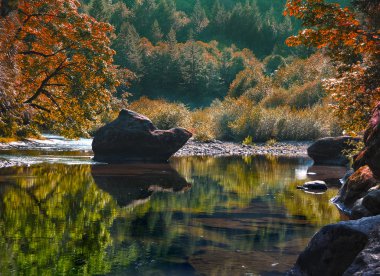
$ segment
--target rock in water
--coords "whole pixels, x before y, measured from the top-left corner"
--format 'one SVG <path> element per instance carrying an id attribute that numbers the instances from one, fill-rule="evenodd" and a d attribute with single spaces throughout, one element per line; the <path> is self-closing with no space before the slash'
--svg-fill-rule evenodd
<path id="1" fill-rule="evenodd" d="M 328 189 L 327 185 L 324 181 L 318 180 L 314 181 L 310 181 L 305 183 L 301 186 L 297 186 L 297 189 L 308 190 L 313 190 L 324 191 Z"/>
<path id="2" fill-rule="evenodd" d="M 350 142 L 358 142 L 362 139 L 358 138 L 354 138 L 349 136 L 343 136 L 339 137 L 329 137 L 323 138 L 318 140 L 314 143 L 308 148 L 308 154 L 314 161 L 316 165 L 324 165 L 341 166 L 345 166 L 349 164 L 349 160 L 344 154 L 344 150 L 354 149 L 354 147 Z"/>
<path id="3" fill-rule="evenodd" d="M 185 144 L 193 136 L 190 132 L 181 128 L 176 128 L 168 130 L 158 130 L 148 118 L 135 112 L 128 110 L 122 110 L 116 120 L 102 127 L 95 133 L 92 147 L 95 155 L 94 158 L 95 161 L 112 163 L 120 163 L 132 161 L 166 161 Z"/>
<path id="4" fill-rule="evenodd" d="M 351 218 L 356 219 L 363 217 L 376 215 L 380 215 L 380 131 L 380 102 L 373 112 L 373 114 L 364 136 L 365 147 L 356 157 L 353 167 L 355 171 L 347 180 L 341 189 L 337 197 L 333 200 L 335 204 L 348 214 Z"/>
<path id="5" fill-rule="evenodd" d="M 305 250 L 300 255 L 295 265 L 288 275 L 379 275 L 380 271 L 379 253 L 380 247 L 380 216 L 376 216 L 355 221 L 347 221 L 325 226 L 314 236 Z"/>

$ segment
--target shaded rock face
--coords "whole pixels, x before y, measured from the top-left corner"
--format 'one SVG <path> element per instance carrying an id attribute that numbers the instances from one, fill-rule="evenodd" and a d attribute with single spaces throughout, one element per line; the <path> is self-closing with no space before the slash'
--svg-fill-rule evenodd
<path id="1" fill-rule="evenodd" d="M 378 229 L 371 233 L 369 237 L 369 241 L 366 246 L 365 249 L 360 252 L 357 256 L 354 261 L 346 271 L 345 270 L 344 276 L 358 275 L 380 275 L 380 225 Z"/>
<path id="2" fill-rule="evenodd" d="M 357 170 L 363 166 L 368 165 L 373 173 L 376 177 L 376 178 L 380 179 L 380 102 L 374 110 L 373 115 L 367 128 L 364 135 L 364 139 L 365 147 L 356 157 L 355 161 L 353 165 L 354 169 Z"/>
<path id="3" fill-rule="evenodd" d="M 361 138 L 355 138 L 348 136 L 342 136 L 340 137 L 329 137 L 323 138 L 318 140 L 309 147 L 307 151 L 309 156 L 314 160 L 315 165 L 345 166 L 349 164 L 349 159 L 342 153 L 346 150 L 354 149 L 353 145 L 350 145 L 350 142 L 359 142 Z"/>
<path id="4" fill-rule="evenodd" d="M 132 161 L 166 161 L 186 143 L 192 136 L 190 132 L 181 128 L 176 128 L 168 130 L 158 130 L 148 118 L 144 116 L 129 110 L 122 110 L 116 120 L 102 127 L 95 133 L 92 147 L 95 155 L 94 160 L 96 161 L 114 163 L 120 163 Z"/>
<path id="5" fill-rule="evenodd" d="M 104 191 L 111 195 L 120 207 L 134 207 L 147 201 L 150 199 L 151 195 L 157 192 L 175 192 L 173 193 L 183 192 L 191 188 L 191 185 L 168 164 L 147 163 L 141 164 L 122 164 L 100 165 L 93 165 L 91 172 L 97 186 Z"/>
<path id="6" fill-rule="evenodd" d="M 332 200 L 353 219 L 376 215 L 380 214 L 380 131 L 380 103 L 373 112 L 373 116 L 368 126 L 364 136 L 365 148 L 356 156 L 353 166 L 355 171 L 347 180 L 341 189 L 337 197 Z"/>
<path id="7" fill-rule="evenodd" d="M 305 250 L 300 255 L 295 265 L 288 275 L 362 275 L 361 272 L 368 271 L 379 271 L 380 267 L 379 257 L 380 249 L 380 216 L 376 216 L 355 221 L 347 221 L 325 226 L 314 236 Z M 376 273 L 367 275 L 378 275 Z"/>

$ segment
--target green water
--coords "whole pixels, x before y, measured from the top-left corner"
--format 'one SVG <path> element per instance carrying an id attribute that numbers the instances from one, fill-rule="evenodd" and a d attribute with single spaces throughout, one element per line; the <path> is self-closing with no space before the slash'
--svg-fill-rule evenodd
<path id="1" fill-rule="evenodd" d="M 294 188 L 307 180 L 307 171 L 312 162 L 305 158 L 248 157 L 213 158 L 176 158 L 166 165 L 150 164 L 110 165 L 92 164 L 88 157 L 79 152 L 74 154 L 80 162 L 66 162 L 66 155 L 48 154 L 56 157 L 55 162 L 46 163 L 31 162 L 30 166 L 0 169 L 0 275 L 280 275 L 290 268 L 311 237 L 321 226 L 341 220 L 339 213 L 329 200 L 338 190 L 331 189 L 323 195 L 308 194 Z M 62 155 L 65 162 L 56 162 Z"/>

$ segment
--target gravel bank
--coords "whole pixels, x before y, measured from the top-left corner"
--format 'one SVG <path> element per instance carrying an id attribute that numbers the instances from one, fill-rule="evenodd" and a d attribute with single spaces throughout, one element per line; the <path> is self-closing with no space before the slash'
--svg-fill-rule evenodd
<path id="1" fill-rule="evenodd" d="M 240 155 L 244 156 L 249 155 L 265 155 L 269 154 L 279 156 L 283 155 L 288 156 L 307 156 L 307 149 L 311 144 L 311 142 L 279 142 L 274 145 L 269 146 L 263 143 L 250 146 L 229 142 L 224 142 L 215 140 L 207 143 L 190 140 L 184 147 L 174 155 L 178 157 L 187 156 L 235 156 Z"/>

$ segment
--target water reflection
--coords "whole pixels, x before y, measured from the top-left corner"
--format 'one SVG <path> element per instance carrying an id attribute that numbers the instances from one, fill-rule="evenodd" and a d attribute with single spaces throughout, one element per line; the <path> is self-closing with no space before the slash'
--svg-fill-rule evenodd
<path id="1" fill-rule="evenodd" d="M 0 169 L 0 271 L 4 274 L 46 275 L 59 274 L 118 275 L 236 275 L 250 273 L 271 274 L 282 273 L 291 266 L 310 238 L 322 225 L 340 220 L 339 212 L 328 201 L 337 191 L 332 189 L 322 195 L 310 195 L 294 189 L 306 180 L 310 160 L 301 158 L 249 157 L 243 158 L 216 158 L 195 157 L 173 159 L 170 165 L 83 165 L 41 164 L 28 167 Z"/>
<path id="2" fill-rule="evenodd" d="M 94 165 L 91 172 L 97 186 L 106 193 L 110 194 L 120 207 L 134 207 L 147 201 L 154 192 L 183 192 L 191 188 L 191 184 L 187 183 L 185 179 L 179 175 L 177 171 L 172 168 L 169 164 L 151 164 L 123 164 L 101 165 Z"/>

